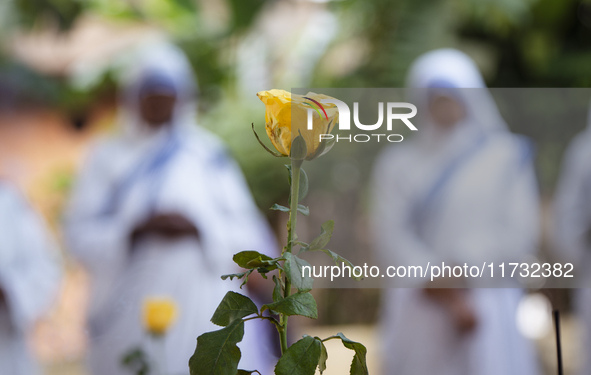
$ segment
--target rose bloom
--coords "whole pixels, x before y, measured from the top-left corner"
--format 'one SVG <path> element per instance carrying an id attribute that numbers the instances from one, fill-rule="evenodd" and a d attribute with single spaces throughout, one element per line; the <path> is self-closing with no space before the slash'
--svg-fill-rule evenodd
<path id="1" fill-rule="evenodd" d="M 320 135 L 330 133 L 335 126 L 338 112 L 336 104 L 323 104 L 321 100 L 334 98 L 324 95 L 310 92 L 303 96 L 291 93 L 283 90 L 274 89 L 267 91 L 262 91 L 256 94 L 266 107 L 266 131 L 269 138 L 279 153 L 286 156 L 290 156 L 292 140 L 292 129 L 296 128 L 298 133 L 304 138 L 307 148 L 306 160 L 310 160 L 319 156 L 323 151 L 327 141 L 320 142 Z M 312 110 L 313 118 L 313 130 L 307 130 L 308 110 Z M 322 105 L 326 113 L 321 109 L 317 110 L 308 104 L 312 104 L 317 107 L 316 103 L 304 97 L 310 98 Z M 292 128 L 292 120 L 296 126 Z"/>
<path id="2" fill-rule="evenodd" d="M 177 313 L 177 307 L 175 302 L 168 298 L 158 298 L 153 297 L 145 299 L 143 307 L 143 320 L 144 328 L 150 333 L 154 335 L 161 335 L 165 334 L 169 327 L 173 324 L 176 319 Z"/>

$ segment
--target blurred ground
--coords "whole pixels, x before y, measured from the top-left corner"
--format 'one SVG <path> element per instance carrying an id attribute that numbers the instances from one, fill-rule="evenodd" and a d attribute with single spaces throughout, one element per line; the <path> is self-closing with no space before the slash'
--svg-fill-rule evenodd
<path id="1" fill-rule="evenodd" d="M 311 326 L 307 327 L 303 326 L 297 328 L 297 333 L 294 338 L 300 337 L 305 334 L 312 336 L 317 336 L 321 338 L 325 338 L 341 332 L 349 339 L 364 344 L 368 350 L 367 358 L 368 362 L 368 369 L 371 374 L 380 374 L 379 345 L 377 335 L 377 329 L 375 326 L 361 325 L 336 325 L 334 326 Z M 328 352 L 327 370 L 322 375 L 337 375 L 348 374 L 354 352 L 344 347 L 340 340 L 331 340 L 324 343 Z"/>
<path id="2" fill-rule="evenodd" d="M 296 337 L 306 334 L 321 337 L 327 337 L 341 332 L 351 339 L 362 343 L 368 348 L 368 368 L 371 375 L 389 375 L 380 368 L 378 332 L 377 326 L 369 325 L 339 325 L 335 326 L 320 326 L 298 327 Z M 567 316 L 563 320 L 563 347 L 565 371 L 565 375 L 575 375 L 581 356 L 579 344 L 578 325 L 572 317 Z M 352 351 L 344 347 L 339 340 L 332 340 L 325 343 L 329 354 L 325 375 L 339 375 L 348 374 L 353 355 Z M 547 375 L 556 374 L 556 351 L 554 333 L 550 333 L 536 343 L 543 369 L 543 374 Z M 46 369 L 48 375 L 86 375 L 81 361 L 47 364 Z"/>
<path id="3" fill-rule="evenodd" d="M 374 325 L 336 325 L 334 326 L 302 326 L 297 328 L 298 334 L 293 337 L 300 337 L 305 334 L 325 338 L 341 332 L 349 339 L 363 343 L 367 347 L 368 353 L 367 357 L 369 373 L 373 375 L 393 375 L 381 369 L 380 364 L 379 328 Z M 576 373 L 581 360 L 580 343 L 580 328 L 577 321 L 571 316 L 567 315 L 561 320 L 564 369 L 564 375 L 572 375 Z M 337 375 L 348 374 L 353 354 L 351 350 L 345 348 L 338 339 L 326 342 L 328 353 L 327 369 L 323 375 Z M 550 331 L 542 338 L 536 341 L 540 361 L 544 375 L 552 375 L 557 373 L 556 349 L 554 332 Z"/>

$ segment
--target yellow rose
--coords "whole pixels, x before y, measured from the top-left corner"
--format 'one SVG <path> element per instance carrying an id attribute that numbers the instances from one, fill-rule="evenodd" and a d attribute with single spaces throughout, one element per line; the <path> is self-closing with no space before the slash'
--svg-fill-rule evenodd
<path id="1" fill-rule="evenodd" d="M 324 99 L 334 99 L 328 96 L 311 92 L 303 96 L 295 94 L 282 90 L 273 89 L 268 91 L 262 91 L 256 94 L 266 107 L 266 132 L 277 151 L 284 156 L 290 156 L 292 141 L 292 131 L 297 132 L 295 136 L 301 134 L 305 141 L 307 148 L 306 160 L 311 160 L 321 155 L 327 145 L 327 140 L 320 141 L 320 134 L 329 134 L 335 126 L 338 112 L 336 105 L 320 103 Z M 312 111 L 313 121 L 313 130 L 307 130 L 308 109 Z"/>
<path id="2" fill-rule="evenodd" d="M 145 299 L 143 307 L 143 318 L 144 328 L 150 333 L 156 335 L 161 335 L 165 334 L 169 327 L 173 324 L 176 319 L 177 313 L 177 307 L 174 301 L 168 298 L 158 298 L 153 297 Z"/>

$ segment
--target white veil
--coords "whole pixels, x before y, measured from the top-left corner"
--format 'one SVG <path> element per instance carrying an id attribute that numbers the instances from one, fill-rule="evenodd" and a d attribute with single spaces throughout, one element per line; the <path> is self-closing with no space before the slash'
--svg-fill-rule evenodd
<path id="1" fill-rule="evenodd" d="M 196 123 L 196 102 L 197 90 L 196 79 L 188 60 L 182 51 L 177 47 L 169 43 L 161 42 L 154 42 L 140 46 L 135 52 L 126 67 L 122 78 L 123 88 L 120 100 L 121 123 L 126 136 L 134 138 L 143 135 L 147 131 L 145 126 L 141 126 L 143 121 L 139 116 L 139 100 L 142 84 L 151 77 L 155 75 L 163 76 L 174 88 L 177 96 L 172 123 L 172 128 L 177 131 L 184 128 L 193 127 Z"/>
<path id="2" fill-rule="evenodd" d="M 499 111 L 497 106 L 490 92 L 487 88 L 477 66 L 471 58 L 462 52 L 454 49 L 439 49 L 423 54 L 412 65 L 407 78 L 407 83 L 412 101 L 421 107 L 426 108 L 430 91 L 436 89 L 443 89 L 449 92 L 462 103 L 466 112 L 466 118 L 464 122 L 485 132 L 490 132 L 507 130 L 507 126 Z M 426 111 L 418 111 L 419 121 L 423 126 L 418 133 L 427 136 L 436 130 Z"/>

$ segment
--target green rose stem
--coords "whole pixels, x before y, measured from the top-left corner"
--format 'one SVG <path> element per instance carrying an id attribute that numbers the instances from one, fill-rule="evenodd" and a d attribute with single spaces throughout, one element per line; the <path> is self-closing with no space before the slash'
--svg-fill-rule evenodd
<path id="1" fill-rule="evenodd" d="M 159 345 L 160 358 L 159 365 L 160 374 L 162 375 L 166 375 L 166 364 L 167 360 L 166 353 L 166 347 L 164 337 L 163 335 L 156 338 Z"/>
<path id="2" fill-rule="evenodd" d="M 286 250 L 287 252 L 291 253 L 293 248 L 294 239 L 296 231 L 297 216 L 297 212 L 299 196 L 299 188 L 300 172 L 303 161 L 301 160 L 293 160 L 292 158 L 291 165 L 292 165 L 291 170 L 292 175 L 291 180 L 290 211 L 288 223 L 288 236 Z M 284 354 L 288 347 L 287 340 L 287 332 L 288 316 L 282 314 L 280 318 L 281 327 L 280 334 L 281 350 Z M 291 293 L 291 283 L 286 276 L 285 284 L 284 297 L 285 298 L 289 297 Z"/>
<path id="3" fill-rule="evenodd" d="M 275 367 L 275 374 L 313 375 L 318 368 L 321 373 L 326 369 L 327 352 L 323 342 L 334 339 L 340 339 L 345 347 L 355 352 L 350 369 L 350 375 L 368 375 L 366 356 L 367 350 L 362 344 L 348 339 L 341 333 L 323 340 L 319 338 L 306 335 L 289 347 L 287 340 L 288 317 L 292 314 L 317 319 L 317 303 L 309 292 L 312 288 L 313 279 L 296 273 L 310 264 L 293 253 L 294 245 L 301 246 L 300 252 L 319 251 L 325 253 L 337 263 L 341 263 L 351 268 L 355 267 L 347 260 L 326 248 L 334 228 L 334 220 L 328 220 L 321 225 L 321 233 L 308 244 L 299 241 L 296 232 L 298 210 L 305 215 L 309 215 L 309 208 L 299 205 L 300 196 L 304 197 L 308 190 L 306 173 L 301 169 L 304 159 L 310 160 L 317 157 L 320 149 L 312 150 L 309 157 L 305 138 L 300 134 L 294 138 L 288 155 L 278 153 L 269 149 L 257 138 L 264 148 L 276 157 L 289 157 L 292 163 L 286 166 L 290 173 L 290 185 L 289 208 L 275 204 L 270 209 L 290 213 L 287 225 L 287 242 L 280 257 L 273 258 L 253 250 L 243 251 L 234 255 L 233 260 L 242 268 L 248 270 L 235 274 L 223 275 L 222 279 L 243 279 L 243 286 L 247 283 L 249 275 L 256 271 L 266 278 L 268 273 L 277 270 L 277 275 L 273 275 L 273 302 L 259 307 L 247 296 L 231 291 L 227 292 L 211 319 L 212 323 L 224 328 L 203 334 L 197 338 L 197 348 L 189 361 L 190 375 L 233 375 L 253 372 L 238 369 L 241 356 L 237 343 L 241 342 L 244 335 L 244 323 L 249 320 L 262 319 L 271 321 L 276 327 L 279 335 L 282 354 Z M 297 290 L 297 294 L 292 294 L 292 284 Z M 269 310 L 268 315 L 263 315 L 265 310 Z M 320 154 L 329 150 L 323 148 Z"/>

